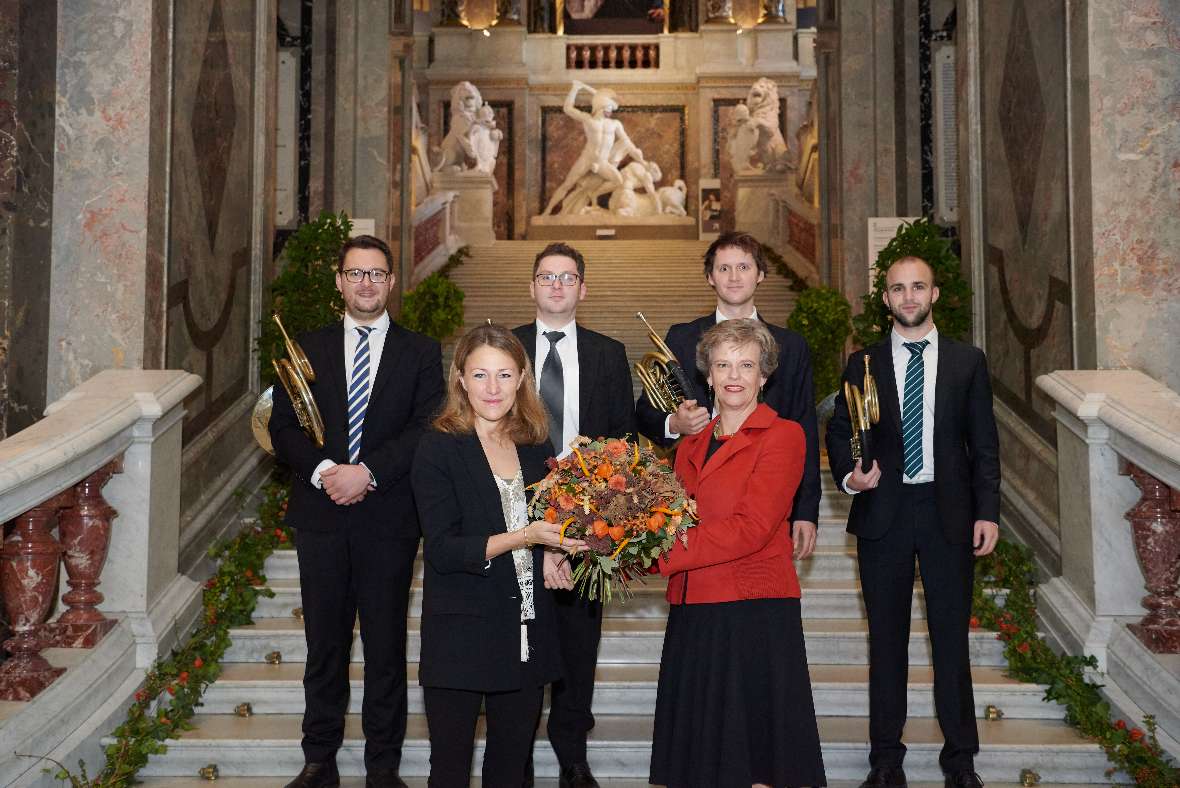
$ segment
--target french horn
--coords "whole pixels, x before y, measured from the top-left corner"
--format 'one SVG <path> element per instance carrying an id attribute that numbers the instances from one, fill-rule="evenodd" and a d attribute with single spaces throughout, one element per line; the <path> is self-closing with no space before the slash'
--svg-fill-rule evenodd
<path id="1" fill-rule="evenodd" d="M 870 358 L 869 354 L 864 354 L 865 369 L 863 380 L 863 391 L 849 381 L 844 381 L 844 394 L 852 428 L 850 443 L 853 460 L 862 459 L 862 469 L 867 471 L 872 462 L 871 441 L 871 426 L 879 422 L 880 416 L 879 396 L 876 383 L 869 366 Z"/>
<path id="2" fill-rule="evenodd" d="M 643 386 L 649 400 L 654 406 L 667 413 L 675 412 L 679 404 L 687 400 L 687 393 L 692 390 L 691 383 L 673 353 L 650 325 L 642 313 L 637 311 L 636 316 L 648 327 L 648 336 L 657 349 L 646 354 L 634 366 L 635 371 Z"/>
<path id="3" fill-rule="evenodd" d="M 272 360 L 277 378 L 288 394 L 300 425 L 318 449 L 324 446 L 324 426 L 321 414 L 308 384 L 315 381 L 315 374 L 311 364 L 301 346 L 289 337 L 278 314 L 274 313 L 273 319 L 282 333 L 288 358 Z M 261 448 L 273 456 L 274 450 L 269 431 L 269 423 L 273 408 L 273 385 L 262 392 L 252 411 L 251 425 L 254 438 Z"/>

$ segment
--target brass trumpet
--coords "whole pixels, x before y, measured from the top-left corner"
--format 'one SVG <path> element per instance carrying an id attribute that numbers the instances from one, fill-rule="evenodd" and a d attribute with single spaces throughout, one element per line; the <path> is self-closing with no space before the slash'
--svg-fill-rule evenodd
<path id="1" fill-rule="evenodd" d="M 315 373 L 305 353 L 299 345 L 289 337 L 278 314 L 274 313 L 273 318 L 283 336 L 288 358 L 272 360 L 279 381 L 288 393 L 300 425 L 318 449 L 324 446 L 324 423 L 308 384 L 315 381 Z M 255 404 L 251 418 L 252 431 L 256 441 L 265 451 L 273 455 L 274 451 L 268 427 L 273 407 L 273 385 L 264 391 Z"/>
<path id="2" fill-rule="evenodd" d="M 844 393 L 852 427 L 852 435 L 850 439 L 851 454 L 854 460 L 862 459 L 862 468 L 867 471 L 872 460 L 870 427 L 880 421 L 880 411 L 878 389 L 869 368 L 870 354 L 864 354 L 865 369 L 863 380 L 864 391 L 848 381 L 844 381 Z"/>
<path id="3" fill-rule="evenodd" d="M 642 313 L 637 311 L 636 316 L 643 321 L 649 332 L 649 338 L 657 349 L 646 354 L 633 367 L 649 399 L 654 406 L 667 413 L 675 412 L 679 404 L 685 401 L 692 387 L 687 376 L 672 352 L 650 325 Z"/>

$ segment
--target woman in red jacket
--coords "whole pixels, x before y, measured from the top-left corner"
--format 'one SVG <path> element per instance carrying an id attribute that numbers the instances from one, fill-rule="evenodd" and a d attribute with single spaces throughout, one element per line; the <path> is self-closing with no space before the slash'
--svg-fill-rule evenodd
<path id="1" fill-rule="evenodd" d="M 793 564 L 789 520 L 792 501 L 803 471 L 805 440 L 800 424 L 779 418 L 771 408 L 758 402 L 760 389 L 777 365 L 778 349 L 770 332 L 756 319 L 725 320 L 704 333 L 697 348 L 697 364 L 715 392 L 716 417 L 706 430 L 683 439 L 676 453 L 675 472 L 698 505 L 699 525 L 688 532 L 687 547 L 678 543 L 658 567 L 668 578 L 669 615 L 660 669 L 650 782 L 674 787 L 818 786 L 826 784 L 802 632 L 799 583 Z"/>

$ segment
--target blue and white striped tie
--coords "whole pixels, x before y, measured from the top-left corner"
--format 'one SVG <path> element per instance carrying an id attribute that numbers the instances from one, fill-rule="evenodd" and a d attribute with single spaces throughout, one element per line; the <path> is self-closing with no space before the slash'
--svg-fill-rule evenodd
<path id="1" fill-rule="evenodd" d="M 369 335 L 373 329 L 371 326 L 356 326 L 359 337 L 354 357 L 351 380 L 348 393 L 348 440 L 349 462 L 356 465 L 359 456 L 365 411 L 369 400 L 370 358 Z"/>
<path id="2" fill-rule="evenodd" d="M 928 340 L 902 344 L 912 354 L 907 364 L 903 391 L 902 416 L 902 423 L 904 458 L 904 472 L 907 477 L 913 478 L 923 469 L 923 448 L 922 450 L 924 373 L 923 350 L 930 344 Z"/>

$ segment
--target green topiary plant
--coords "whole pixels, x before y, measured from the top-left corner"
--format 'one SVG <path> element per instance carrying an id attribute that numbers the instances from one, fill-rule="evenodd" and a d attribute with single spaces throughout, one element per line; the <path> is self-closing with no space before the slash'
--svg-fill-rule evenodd
<path id="1" fill-rule="evenodd" d="M 876 261 L 876 272 L 871 290 L 862 298 L 863 312 L 853 318 L 854 340 L 860 347 L 866 347 L 877 342 L 891 330 L 892 319 L 883 302 L 882 295 L 885 289 L 886 271 L 893 262 L 905 256 L 917 256 L 929 262 L 934 270 L 935 285 L 939 288 L 940 296 L 933 308 L 934 320 L 940 334 L 962 340 L 968 339 L 971 328 L 971 289 L 963 275 L 959 258 L 954 252 L 949 241 L 942 237 L 940 227 L 926 219 L 920 219 L 912 223 L 905 223 L 879 254 Z"/>
<path id="2" fill-rule="evenodd" d="M 448 278 L 449 271 L 470 256 L 470 249 L 465 246 L 453 253 L 441 269 L 427 277 L 412 290 L 404 295 L 398 322 L 405 327 L 442 341 L 463 325 L 464 311 L 463 304 L 464 292 Z"/>
<path id="3" fill-rule="evenodd" d="M 284 266 L 270 285 L 271 309 L 266 311 L 261 321 L 261 330 L 257 345 L 260 363 L 260 376 L 264 387 L 276 382 L 272 360 L 286 357 L 286 349 L 278 327 L 271 318 L 272 312 L 277 312 L 292 340 L 301 334 L 339 320 L 344 308 L 343 300 L 335 284 L 337 256 L 342 245 L 349 239 L 352 221 L 342 212 L 338 215 L 323 211 L 317 219 L 301 225 L 288 241 L 283 251 Z"/>
<path id="4" fill-rule="evenodd" d="M 787 327 L 801 334 L 805 339 L 811 353 L 816 403 L 820 402 L 838 386 L 841 374 L 841 352 L 851 331 L 851 307 L 846 298 L 837 290 L 827 287 L 804 289 L 787 321 Z"/>
<path id="5" fill-rule="evenodd" d="M 807 283 L 797 274 L 793 271 L 780 253 L 768 244 L 762 244 L 764 255 L 768 264 L 768 268 L 788 280 L 790 290 L 794 292 L 804 292 L 808 287 Z"/>

